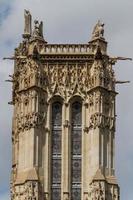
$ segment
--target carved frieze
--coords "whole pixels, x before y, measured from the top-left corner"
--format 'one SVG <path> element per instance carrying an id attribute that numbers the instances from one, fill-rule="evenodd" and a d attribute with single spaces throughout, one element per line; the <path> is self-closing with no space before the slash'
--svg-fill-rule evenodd
<path id="1" fill-rule="evenodd" d="M 118 185 L 111 185 L 106 182 L 107 181 L 102 181 L 98 180 L 100 181 L 95 181 L 90 184 L 89 196 L 90 198 L 88 199 L 95 200 L 107 200 L 105 199 L 112 200 L 119 200 L 119 190 Z"/>
<path id="2" fill-rule="evenodd" d="M 105 115 L 101 113 L 95 113 L 91 115 L 90 118 L 89 124 L 89 128 L 92 129 L 100 128 L 105 129 L 105 128 L 110 130 L 114 130 L 115 128 L 115 119 L 114 117 L 110 117 Z"/>
<path id="3" fill-rule="evenodd" d="M 86 94 L 86 91 L 90 88 L 89 79 L 89 72 L 90 66 L 87 66 L 86 63 L 80 64 L 71 64 L 73 63 L 66 64 L 62 64 L 56 63 L 58 64 L 52 64 L 46 65 L 44 66 L 44 70 L 46 75 L 47 85 L 47 90 L 49 94 L 50 98 L 51 97 L 57 94 L 57 95 L 61 95 L 63 98 L 67 100 L 74 95 L 78 94 L 85 98 Z"/>
<path id="4" fill-rule="evenodd" d="M 108 185 L 108 196 L 110 200 L 119 200 L 119 190 L 118 185 Z"/>
<path id="5" fill-rule="evenodd" d="M 90 78 L 91 86 L 92 88 L 96 86 L 101 86 L 110 90 L 113 90 L 114 92 L 115 87 L 115 83 L 114 70 L 113 70 L 111 65 L 106 61 L 105 63 L 104 60 L 95 60 L 91 68 L 90 72 L 91 76 Z"/>
<path id="6" fill-rule="evenodd" d="M 25 40 L 21 43 L 20 44 L 18 47 L 18 48 L 15 49 L 15 54 L 16 58 L 18 56 L 27 56 L 28 55 L 28 51 L 29 43 Z"/>
<path id="7" fill-rule="evenodd" d="M 12 188 L 12 192 L 11 197 L 12 200 L 17 200 L 21 199 L 30 200 L 36 200 L 40 199 L 39 196 L 40 191 L 39 190 L 39 185 L 37 181 L 29 181 L 25 182 L 25 183 L 21 185 L 17 185 Z M 42 200 L 42 197 L 41 198 Z"/>
<path id="8" fill-rule="evenodd" d="M 31 112 L 33 113 L 29 113 L 25 115 L 18 115 L 16 118 L 16 127 L 18 131 L 18 132 L 26 130 L 30 130 L 28 129 L 38 127 L 41 125 L 45 124 L 46 114 L 47 113 L 42 113 L 42 114 L 35 112 Z"/>
<path id="9" fill-rule="evenodd" d="M 67 101 L 73 96 L 76 95 L 80 95 L 85 100 L 87 96 L 87 92 L 91 89 L 95 87 L 100 86 L 110 89 L 112 89 L 112 85 L 110 85 L 110 79 L 112 79 L 113 73 L 113 72 L 110 66 L 108 70 L 108 66 L 105 67 L 101 61 L 96 60 L 92 66 L 89 63 L 85 62 L 80 63 L 78 62 L 72 63 L 68 62 L 62 63 L 58 62 L 52 63 L 39 63 L 31 58 L 27 58 L 25 62 L 18 62 L 17 65 L 17 71 L 18 72 L 14 73 L 14 79 L 13 98 L 14 100 L 17 95 L 17 93 L 21 91 L 26 90 L 32 87 L 37 87 L 44 90 L 48 92 L 49 100 L 52 96 L 57 95 L 59 95 Z"/>
<path id="10" fill-rule="evenodd" d="M 46 124 L 45 123 L 46 116 L 47 110 L 47 106 L 45 94 L 42 95 L 42 94 L 36 91 L 32 90 L 28 90 L 28 91 L 18 95 L 18 99 L 15 105 L 14 121 L 13 126 L 16 132 L 17 129 L 17 133 L 18 132 L 30 129 L 30 128 L 37 127 L 40 125 Z M 39 107 L 38 105 L 39 102 Z"/>
<path id="11" fill-rule="evenodd" d="M 105 183 L 102 181 L 94 181 L 96 182 L 92 182 L 92 184 L 90 186 L 90 190 L 89 195 L 91 200 L 105 200 Z"/>

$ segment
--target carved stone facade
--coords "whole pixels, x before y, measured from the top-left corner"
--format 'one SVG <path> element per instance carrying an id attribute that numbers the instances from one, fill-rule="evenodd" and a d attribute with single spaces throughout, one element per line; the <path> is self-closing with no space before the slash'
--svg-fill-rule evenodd
<path id="1" fill-rule="evenodd" d="M 115 130 L 116 113 L 115 112 L 115 99 L 116 95 L 115 86 L 115 78 L 112 59 L 107 55 L 107 43 L 104 38 L 104 33 L 103 24 L 99 22 L 94 28 L 91 41 L 87 44 L 48 44 L 44 39 L 42 31 L 44 25 L 35 20 L 35 26 L 33 32 L 31 29 L 31 16 L 29 11 L 25 11 L 25 31 L 23 35 L 23 40 L 15 51 L 14 59 L 15 59 L 14 73 L 12 77 L 13 87 L 13 93 L 12 102 L 14 109 L 12 135 L 13 158 L 12 165 L 11 195 L 12 200 L 72 200 L 119 200 L 119 188 L 115 176 L 114 156 Z"/>

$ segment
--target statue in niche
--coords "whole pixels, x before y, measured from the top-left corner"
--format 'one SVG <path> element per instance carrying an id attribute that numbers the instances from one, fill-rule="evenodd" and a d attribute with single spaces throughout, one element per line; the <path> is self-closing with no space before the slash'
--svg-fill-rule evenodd
<path id="1" fill-rule="evenodd" d="M 103 38 L 104 34 L 104 23 L 102 23 L 101 24 L 100 19 L 95 26 L 92 33 L 92 39 L 101 38 Z"/>
<path id="2" fill-rule="evenodd" d="M 38 20 L 36 20 L 35 19 L 34 24 L 33 37 L 39 37 L 43 38 L 43 23 L 41 20 L 40 24 Z"/>
<path id="3" fill-rule="evenodd" d="M 28 10 L 24 10 L 25 26 L 24 29 L 24 36 L 29 36 L 27 35 L 31 36 L 31 30 L 32 28 L 31 27 L 32 17 L 29 11 Z"/>

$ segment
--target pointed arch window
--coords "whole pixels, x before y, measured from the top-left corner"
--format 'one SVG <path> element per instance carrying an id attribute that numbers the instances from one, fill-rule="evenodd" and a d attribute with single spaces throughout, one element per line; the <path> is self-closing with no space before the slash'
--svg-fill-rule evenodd
<path id="1" fill-rule="evenodd" d="M 82 104 L 79 102 L 77 101 L 72 104 L 72 116 L 71 120 L 72 124 L 71 139 L 71 194 L 72 200 L 81 200 L 81 159 L 82 135 Z"/>
<path id="2" fill-rule="evenodd" d="M 51 165 L 52 171 L 51 177 L 52 187 L 51 189 L 52 193 L 52 200 L 61 200 L 61 144 L 62 126 L 62 104 L 59 102 L 54 102 L 52 105 L 52 149 L 52 161 Z"/>

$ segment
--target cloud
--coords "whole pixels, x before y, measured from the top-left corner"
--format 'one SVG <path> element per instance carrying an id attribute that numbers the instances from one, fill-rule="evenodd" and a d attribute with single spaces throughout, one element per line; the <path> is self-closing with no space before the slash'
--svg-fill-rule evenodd
<path id="1" fill-rule="evenodd" d="M 9 193 L 3 193 L 5 194 L 0 194 L 0 200 L 10 200 L 10 196 Z"/>
<path id="2" fill-rule="evenodd" d="M 132 37 L 133 33 L 133 28 L 131 20 L 133 17 L 132 6 L 133 8 L 133 2 L 129 0 L 125 1 L 115 0 L 110 1 L 104 0 L 58 0 L 54 1 L 50 0 L 22 0 L 20 1 L 16 0 L 10 1 L 1 0 L 0 3 L 2 6 L 0 10 L 0 15 L 1 19 L 0 24 L 0 57 L 3 57 L 13 55 L 14 48 L 18 45 L 21 40 L 21 36 L 23 32 L 23 27 L 24 23 L 23 14 L 25 8 L 30 10 L 33 16 L 33 20 L 36 18 L 44 21 L 44 32 L 46 40 L 50 43 L 86 43 L 89 41 L 93 27 L 97 20 L 100 19 L 105 22 L 105 36 L 108 42 L 108 51 L 111 55 L 115 55 L 133 57 L 133 41 Z M 121 189 L 121 200 L 132 200 L 133 195 L 132 186 L 133 174 L 131 166 L 133 166 L 133 147 L 132 122 L 133 104 L 132 106 L 133 98 L 133 71 L 132 62 L 119 62 L 114 68 L 116 72 L 116 76 L 118 80 L 131 80 L 131 84 L 117 86 L 116 90 L 120 93 L 117 97 L 117 121 L 116 144 L 116 163 L 117 173 Z M 8 74 L 13 72 L 13 63 L 10 61 L 4 61 L 0 60 L 0 92 L 1 90 L 0 99 L 1 104 L 0 121 L 1 130 L 0 135 L 1 135 L 0 146 L 0 158 L 3 160 L 0 163 L 1 172 L 0 170 L 0 188 L 9 188 L 9 181 L 11 161 L 11 126 L 12 108 L 6 104 L 11 98 L 11 86 L 3 80 L 8 78 Z"/>
<path id="3" fill-rule="evenodd" d="M 11 164 L 11 127 L 12 121 L 11 123 L 12 117 L 12 107 L 8 105 L 8 101 L 10 101 L 11 97 L 11 85 L 8 84 L 10 83 L 5 82 L 5 79 L 7 79 L 9 71 L 11 74 L 12 72 L 12 71 L 11 67 L 8 62 L 6 62 L 0 61 L 1 70 L 0 71 L 0 89 L 1 93 L 0 98 L 0 109 L 1 107 L 0 116 L 0 128 L 1 126 L 0 133 L 0 159 L 1 157 L 0 166 L 0 196 L 2 191 L 8 190 L 9 191 Z M 5 195 L 5 193 L 0 199 L 4 199 Z"/>

